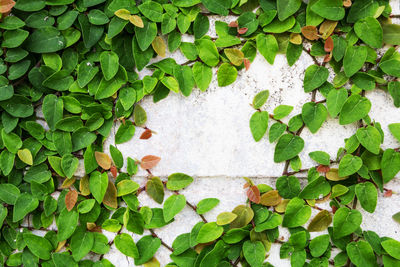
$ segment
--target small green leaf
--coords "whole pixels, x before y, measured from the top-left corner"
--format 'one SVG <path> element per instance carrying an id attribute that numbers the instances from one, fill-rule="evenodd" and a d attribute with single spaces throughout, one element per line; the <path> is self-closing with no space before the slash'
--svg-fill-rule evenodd
<path id="1" fill-rule="evenodd" d="M 380 132 L 374 127 L 369 125 L 365 128 L 361 128 L 357 130 L 356 134 L 357 138 L 361 144 L 362 145 L 369 151 L 374 154 L 379 154 L 380 150 L 381 136 Z"/>
<path id="2" fill-rule="evenodd" d="M 354 26 L 354 30 L 358 37 L 368 45 L 372 46 L 370 47 L 378 48 L 382 47 L 383 39 L 383 31 L 381 26 L 379 22 L 376 18 L 371 17 L 367 17 L 365 18 L 360 20 L 356 22 Z"/>
<path id="3" fill-rule="evenodd" d="M 248 240 L 243 243 L 243 254 L 246 260 L 250 265 L 251 266 L 261 266 L 265 259 L 265 253 L 266 255 L 264 244 L 260 241 L 253 242 Z"/>
<path id="4" fill-rule="evenodd" d="M 101 173 L 97 171 L 94 171 L 90 176 L 89 185 L 90 191 L 98 203 L 101 204 L 107 190 L 108 184 L 108 177 L 107 172 Z"/>
<path id="5" fill-rule="evenodd" d="M 253 108 L 256 109 L 260 109 L 266 102 L 269 96 L 269 91 L 267 90 L 263 90 L 256 95 L 253 100 Z"/>
<path id="6" fill-rule="evenodd" d="M 250 129 L 254 139 L 257 142 L 261 140 L 261 139 L 265 134 L 268 128 L 268 125 L 269 115 L 267 111 L 262 111 L 260 112 L 256 111 L 252 116 L 250 120 Z"/>
<path id="7" fill-rule="evenodd" d="M 166 186 L 169 190 L 180 190 L 186 187 L 192 183 L 193 182 L 193 178 L 191 176 L 181 173 L 174 173 L 169 176 L 168 179 Z"/>
<path id="8" fill-rule="evenodd" d="M 224 63 L 219 67 L 217 75 L 218 85 L 219 86 L 223 87 L 231 84 L 236 81 L 237 75 L 238 73 L 236 68 L 230 64 L 228 63 Z"/>
<path id="9" fill-rule="evenodd" d="M 121 123 L 121 124 L 119 127 L 115 136 L 115 140 L 116 144 L 120 144 L 124 143 L 128 141 L 134 136 L 135 132 L 135 127 L 131 121 L 125 121 L 125 123 Z"/>
<path id="10" fill-rule="evenodd" d="M 186 203 L 186 198 L 182 195 L 171 195 L 164 203 L 163 210 L 164 220 L 167 222 L 173 219 L 175 215 L 176 215 L 185 207 Z"/>
<path id="11" fill-rule="evenodd" d="M 286 208 L 285 215 L 282 224 L 282 226 L 290 228 L 298 227 L 301 226 L 307 222 L 311 215 L 311 207 L 306 205 L 305 204 L 304 200 L 296 197 L 292 199 L 291 199 Z"/>
<path id="12" fill-rule="evenodd" d="M 217 220 L 216 221 L 217 225 L 225 225 L 230 223 L 236 219 L 237 217 L 237 215 L 231 212 L 222 212 L 217 216 Z"/>
<path id="13" fill-rule="evenodd" d="M 201 200 L 197 205 L 197 207 L 196 212 L 199 214 L 203 214 L 209 211 L 219 204 L 220 201 L 218 199 L 214 198 L 208 198 Z"/>
<path id="14" fill-rule="evenodd" d="M 147 115 L 145 111 L 140 105 L 136 104 L 134 110 L 134 117 L 135 125 L 139 126 L 143 126 L 146 123 L 147 119 Z"/>
<path id="15" fill-rule="evenodd" d="M 108 81 L 112 79 L 117 73 L 119 68 L 119 58 L 117 54 L 111 51 L 105 51 L 100 54 L 100 63 L 101 69 L 105 79 Z"/>
<path id="16" fill-rule="evenodd" d="M 357 156 L 352 156 L 354 155 L 346 154 L 341 160 L 339 164 L 339 176 L 341 177 L 345 177 L 353 174 L 357 172 L 362 166 L 363 162 L 361 158 Z"/>
<path id="17" fill-rule="evenodd" d="M 347 77 L 351 77 L 352 76 L 360 70 L 364 64 L 367 58 L 368 52 L 367 48 L 364 46 L 348 46 L 345 53 L 343 60 L 343 65 L 344 71 Z"/>
<path id="18" fill-rule="evenodd" d="M 350 210 L 349 208 L 345 207 L 340 207 L 335 213 L 333 220 L 333 234 L 336 239 L 342 238 L 343 237 L 349 235 L 358 229 L 362 221 L 362 217 L 361 213 L 357 210 Z"/>
<path id="19" fill-rule="evenodd" d="M 286 134 L 282 136 L 281 136 L 275 148 L 274 156 L 274 160 L 276 163 L 283 162 L 283 161 L 291 159 L 296 156 L 303 150 L 304 146 L 304 141 L 301 137 L 290 134 Z"/>
<path id="20" fill-rule="evenodd" d="M 207 243 L 213 241 L 217 239 L 222 235 L 223 231 L 223 227 L 216 225 L 218 224 L 214 222 L 210 222 L 205 224 L 201 227 L 196 240 L 197 240 L 198 243 Z"/>
<path id="21" fill-rule="evenodd" d="M 139 253 L 138 249 L 131 236 L 125 233 L 124 233 L 117 235 L 114 240 L 115 245 L 119 251 L 120 251 L 125 255 L 131 257 L 135 259 L 139 258 Z"/>
<path id="22" fill-rule="evenodd" d="M 370 182 L 366 182 L 364 183 L 360 183 L 355 186 L 355 192 L 358 199 L 363 209 L 370 213 L 374 213 L 377 203 L 378 197 L 378 193 L 376 187 Z"/>
<path id="23" fill-rule="evenodd" d="M 344 125 L 349 124 L 357 121 L 367 116 L 371 108 L 371 102 L 367 98 L 363 97 L 360 95 L 351 95 L 346 101 L 344 104 L 340 113 L 339 120 L 339 124 Z"/>
<path id="24" fill-rule="evenodd" d="M 327 80 L 329 73 L 328 69 L 322 66 L 314 65 L 310 65 L 306 70 L 304 78 L 304 91 L 306 92 L 310 92 L 324 84 Z"/>
<path id="25" fill-rule="evenodd" d="M 316 133 L 325 121 L 327 118 L 328 113 L 326 108 L 323 104 L 319 103 L 317 104 L 313 102 L 309 102 L 305 104 L 304 103 L 302 110 L 302 117 L 304 122 L 309 129 L 311 133 Z"/>

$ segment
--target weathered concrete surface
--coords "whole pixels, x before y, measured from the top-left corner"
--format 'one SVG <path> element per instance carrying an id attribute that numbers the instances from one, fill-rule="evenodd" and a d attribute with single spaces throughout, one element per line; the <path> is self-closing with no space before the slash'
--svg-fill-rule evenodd
<path id="1" fill-rule="evenodd" d="M 273 163 L 273 155 L 275 144 L 270 144 L 267 137 L 257 143 L 253 140 L 249 128 L 249 118 L 254 111 L 249 105 L 257 92 L 268 89 L 271 96 L 263 109 L 272 113 L 273 109 L 280 104 L 293 105 L 294 109 L 289 117 L 300 113 L 302 105 L 310 100 L 311 96 L 303 92 L 302 83 L 305 69 L 314 62 L 304 52 L 299 61 L 291 68 L 287 64 L 284 56 L 277 56 L 274 66 L 269 65 L 261 55 L 257 56 L 248 72 L 241 71 L 236 82 L 230 86 L 218 88 L 215 76 L 207 92 L 201 93 L 196 88 L 190 97 L 171 93 L 166 99 L 154 105 L 151 98 L 144 99 L 141 103 L 148 115 L 146 126 L 158 133 L 148 140 L 140 140 L 139 137 L 143 130 L 138 129 L 133 140 L 117 146 L 126 157 L 139 158 L 151 154 L 159 156 L 163 159 L 152 171 L 154 175 L 165 177 L 174 172 L 183 172 L 193 176 L 196 181 L 182 192 L 190 203 L 197 204 L 202 198 L 217 197 L 221 203 L 204 217 L 212 222 L 220 212 L 232 210 L 235 206 L 245 203 L 246 197 L 243 188 L 243 176 L 253 177 L 255 182 L 275 186 L 276 177 L 281 175 L 284 165 Z M 305 141 L 305 148 L 300 155 L 304 169 L 316 165 L 308 156 L 309 152 L 319 150 L 327 151 L 334 160 L 338 148 L 344 145 L 344 138 L 350 137 L 356 130 L 356 125 L 340 126 L 337 119 L 330 118 L 317 133 L 312 135 L 306 128 L 301 135 Z M 399 225 L 390 217 L 400 210 L 400 195 L 395 193 L 392 197 L 386 198 L 380 192 L 377 210 L 372 215 L 359 208 L 363 215 L 362 229 L 376 231 L 379 235 L 399 238 Z M 388 124 L 400 121 L 400 111 L 393 106 L 392 100 L 387 92 L 375 90 L 366 94 L 372 102 L 371 118 L 381 123 L 385 136 L 383 148 L 400 146 L 388 131 Z M 174 223 L 155 231 L 170 246 L 176 236 L 190 231 L 191 227 L 199 221 L 200 217 L 187 206 L 181 213 L 176 216 Z M 124 256 L 113 246 L 110 252 L 105 257 L 117 266 L 134 266 L 133 260 Z M 290 266 L 290 261 L 279 259 L 279 245 L 272 245 L 268 261 L 277 266 Z M 155 256 L 163 266 L 170 262 L 169 251 L 162 246 Z M 154 207 L 160 206 L 144 194 L 140 194 L 140 203 Z M 395 179 L 384 187 L 400 192 L 400 181 Z M 394 14 L 400 14 L 400 0 L 391 1 Z M 140 171 L 135 180 L 144 186 L 146 172 Z M 172 55 L 179 63 L 187 61 L 179 52 Z M 105 144 L 106 151 L 109 144 L 114 144 L 113 134 Z M 288 236 L 286 229 L 282 229 L 281 234 L 286 240 Z M 104 231 L 111 240 L 114 234 Z M 329 209 L 327 202 L 319 206 Z M 145 70 L 140 73 L 141 77 L 149 72 Z M 214 26 L 214 20 L 211 20 L 211 30 Z M 210 36 L 215 36 L 215 32 L 210 31 Z M 141 236 L 133 235 L 137 241 Z M 190 37 L 184 36 L 185 40 L 190 41 Z M 117 124 L 112 132 L 119 128 Z M 228 22 L 233 19 L 223 18 Z M 318 212 L 314 209 L 313 216 Z"/>

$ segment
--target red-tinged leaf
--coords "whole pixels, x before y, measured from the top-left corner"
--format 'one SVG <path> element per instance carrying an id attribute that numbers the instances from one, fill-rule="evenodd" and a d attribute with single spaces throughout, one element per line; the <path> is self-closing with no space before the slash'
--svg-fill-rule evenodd
<path id="1" fill-rule="evenodd" d="M 111 166 L 110 171 L 114 178 L 116 178 L 118 174 L 118 172 L 116 166 Z"/>
<path id="2" fill-rule="evenodd" d="M 385 190 L 384 197 L 391 197 L 393 193 L 393 191 L 391 190 Z"/>
<path id="3" fill-rule="evenodd" d="M 324 56 L 324 58 L 323 62 L 325 62 L 325 63 L 330 61 L 332 57 L 331 53 L 327 54 Z"/>
<path id="4" fill-rule="evenodd" d="M 237 21 L 233 21 L 229 23 L 228 27 L 237 28 L 238 26 L 238 22 Z"/>
<path id="5" fill-rule="evenodd" d="M 0 0 L 0 13 L 6 13 L 10 12 L 12 8 L 13 8 L 16 3 L 15 1 L 11 0 Z"/>
<path id="6" fill-rule="evenodd" d="M 246 71 L 249 70 L 251 63 L 249 59 L 245 58 L 244 60 L 244 64 Z"/>
<path id="7" fill-rule="evenodd" d="M 332 206 L 332 213 L 335 214 L 335 212 L 336 212 L 338 208 L 336 206 Z"/>
<path id="8" fill-rule="evenodd" d="M 343 6 L 346 7 L 350 7 L 352 5 L 352 1 L 350 0 L 344 0 L 343 2 Z"/>
<path id="9" fill-rule="evenodd" d="M 249 188 L 250 186 L 250 184 L 246 182 L 243 186 L 243 189 Z"/>
<path id="10" fill-rule="evenodd" d="M 110 157 L 106 154 L 105 153 L 96 151 L 95 154 L 95 158 L 99 166 L 105 170 L 106 170 L 110 169 L 111 165 L 111 161 Z"/>
<path id="11" fill-rule="evenodd" d="M 319 38 L 318 31 L 316 27 L 314 26 L 306 26 L 302 28 L 301 27 L 301 31 L 303 35 L 303 36 L 309 40 L 318 40 Z"/>
<path id="12" fill-rule="evenodd" d="M 141 134 L 140 139 L 142 139 L 146 140 L 152 137 L 152 131 L 149 129 L 147 129 Z"/>
<path id="13" fill-rule="evenodd" d="M 320 164 L 317 168 L 317 171 L 323 173 L 329 172 L 330 168 L 329 166 L 321 165 Z"/>
<path id="14" fill-rule="evenodd" d="M 239 28 L 238 30 L 238 34 L 243 35 L 241 34 L 245 34 L 248 30 L 249 29 L 245 27 L 243 28 Z"/>
<path id="15" fill-rule="evenodd" d="M 153 155 L 148 155 L 144 157 L 143 157 L 140 164 L 142 169 L 150 169 L 154 167 L 160 162 L 161 158 Z"/>
<path id="16" fill-rule="evenodd" d="M 257 186 L 251 186 L 247 191 L 247 196 L 249 200 L 257 204 L 261 203 L 260 202 L 260 192 Z"/>
<path id="17" fill-rule="evenodd" d="M 78 192 L 75 190 L 70 190 L 65 196 L 65 204 L 68 211 L 71 211 L 74 207 L 77 201 L 78 196 Z"/>
<path id="18" fill-rule="evenodd" d="M 333 51 L 334 45 L 334 44 L 333 40 L 331 36 L 329 36 L 326 40 L 324 46 L 325 53 L 326 51 L 327 53 Z"/>

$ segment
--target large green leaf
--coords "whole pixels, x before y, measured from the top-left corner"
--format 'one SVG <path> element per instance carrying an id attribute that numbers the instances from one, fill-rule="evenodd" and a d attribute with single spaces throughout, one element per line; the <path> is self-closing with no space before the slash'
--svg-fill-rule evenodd
<path id="1" fill-rule="evenodd" d="M 275 148 L 274 157 L 274 161 L 277 163 L 287 160 L 291 159 L 296 156 L 303 150 L 304 146 L 304 141 L 301 137 L 290 134 L 286 134 L 281 137 L 280 138 Z"/>
<path id="2" fill-rule="evenodd" d="M 352 233 L 358 229 L 362 221 L 362 217 L 361 213 L 357 210 L 350 210 L 349 208 L 345 207 L 340 207 L 335 213 L 333 220 L 333 233 L 335 238 L 338 239 L 348 235 Z"/>
<path id="3" fill-rule="evenodd" d="M 56 52 L 64 48 L 66 44 L 66 41 L 63 35 L 56 28 L 50 27 L 42 28 L 36 30 L 31 34 L 29 36 L 25 43 L 25 46 L 28 51 L 35 53 L 49 53 Z"/>

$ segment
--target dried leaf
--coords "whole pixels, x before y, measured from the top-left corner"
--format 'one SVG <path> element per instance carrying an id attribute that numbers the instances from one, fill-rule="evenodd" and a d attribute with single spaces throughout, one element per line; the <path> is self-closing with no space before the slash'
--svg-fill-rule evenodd
<path id="1" fill-rule="evenodd" d="M 70 190 L 65 196 L 65 204 L 68 211 L 71 211 L 74 207 L 77 201 L 78 196 L 78 192 L 75 190 Z"/>
<path id="2" fill-rule="evenodd" d="M 165 57 L 166 53 L 166 45 L 163 39 L 159 36 L 158 36 L 153 40 L 152 45 L 152 46 L 154 50 L 159 56 L 164 57 Z"/>
<path id="3" fill-rule="evenodd" d="M 333 33 L 338 23 L 338 21 L 325 20 L 320 26 L 319 30 L 319 34 L 320 32 L 322 38 L 325 40 Z"/>
<path id="4" fill-rule="evenodd" d="M 246 71 L 249 70 L 251 63 L 249 59 L 245 58 L 244 60 L 244 64 Z"/>
<path id="5" fill-rule="evenodd" d="M 238 34 L 243 35 L 241 34 L 245 34 L 248 30 L 248 28 L 244 28 L 246 27 L 238 29 Z"/>
<path id="6" fill-rule="evenodd" d="M 144 157 L 143 157 L 140 163 L 142 169 L 150 169 L 154 167 L 160 162 L 161 158 L 153 155 L 148 155 Z"/>
<path id="7" fill-rule="evenodd" d="M 385 190 L 384 197 L 391 197 L 393 193 L 393 191 L 391 190 Z"/>
<path id="8" fill-rule="evenodd" d="M 330 213 L 326 210 L 322 210 L 324 211 L 320 211 L 312 220 L 307 228 L 309 232 L 318 232 L 326 230 L 331 223 L 332 221 L 332 217 Z"/>
<path id="9" fill-rule="evenodd" d="M 126 9 L 120 9 L 114 12 L 114 14 L 118 17 L 124 20 L 129 20 L 131 15 L 130 11 Z"/>
<path id="10" fill-rule="evenodd" d="M 233 21 L 229 23 L 228 27 L 237 28 L 238 26 L 238 22 L 237 21 Z"/>
<path id="11" fill-rule="evenodd" d="M 0 0 L 0 13 L 6 13 L 10 12 L 12 8 L 13 8 L 16 3 L 15 1 L 11 0 Z"/>
<path id="12" fill-rule="evenodd" d="M 344 0 L 343 2 L 343 6 L 346 7 L 350 7 L 352 5 L 352 1 L 350 0 Z"/>
<path id="13" fill-rule="evenodd" d="M 334 45 L 333 40 L 331 36 L 329 36 L 326 40 L 324 46 L 325 53 L 326 52 L 332 52 L 334 47 Z"/>
<path id="14" fill-rule="evenodd" d="M 279 204 L 282 200 L 282 199 L 277 190 L 272 190 L 263 194 L 261 197 L 260 203 L 265 206 L 275 206 Z"/>
<path id="15" fill-rule="evenodd" d="M 304 37 L 308 39 L 309 40 L 318 40 L 319 38 L 318 32 L 316 27 L 314 26 L 306 26 L 302 28 L 301 31 Z"/>
<path id="16" fill-rule="evenodd" d="M 118 171 L 116 167 L 115 166 L 111 166 L 110 171 L 114 178 L 116 178 L 118 174 Z"/>
<path id="17" fill-rule="evenodd" d="M 140 28 L 143 28 L 144 27 L 143 20 L 137 15 L 132 15 L 129 17 L 129 21 L 134 25 Z"/>
<path id="18" fill-rule="evenodd" d="M 333 56 L 329 53 L 330 54 L 326 54 L 324 57 L 323 63 L 324 61 L 325 63 L 330 61 L 332 57 Z"/>
<path id="19" fill-rule="evenodd" d="M 141 134 L 140 139 L 146 140 L 152 137 L 152 131 L 149 129 L 147 129 Z"/>
<path id="20" fill-rule="evenodd" d="M 302 38 L 300 34 L 296 33 L 292 33 L 291 32 L 289 41 L 294 44 L 298 45 L 302 44 Z"/>
<path id="21" fill-rule="evenodd" d="M 325 173 L 329 172 L 330 168 L 329 166 L 321 165 L 320 164 L 317 168 L 317 171 L 321 173 Z"/>
<path id="22" fill-rule="evenodd" d="M 95 154 L 95 158 L 98 165 L 105 170 L 106 170 L 110 169 L 111 165 L 111 158 L 106 154 L 105 153 L 96 151 Z"/>
<path id="23" fill-rule="evenodd" d="M 108 185 L 107 190 L 104 196 L 103 200 L 103 204 L 104 204 L 112 208 L 116 209 L 118 208 L 117 195 L 117 190 L 114 184 L 110 181 L 108 181 Z"/>
<path id="24" fill-rule="evenodd" d="M 261 200 L 260 193 L 260 192 L 257 186 L 251 186 L 247 191 L 247 196 L 249 200 L 257 204 L 260 203 L 260 198 Z"/>
<path id="25" fill-rule="evenodd" d="M 80 182 L 79 187 L 80 193 L 81 195 L 86 196 L 90 194 L 89 179 L 89 177 L 87 176 L 85 176 L 80 179 Z"/>

